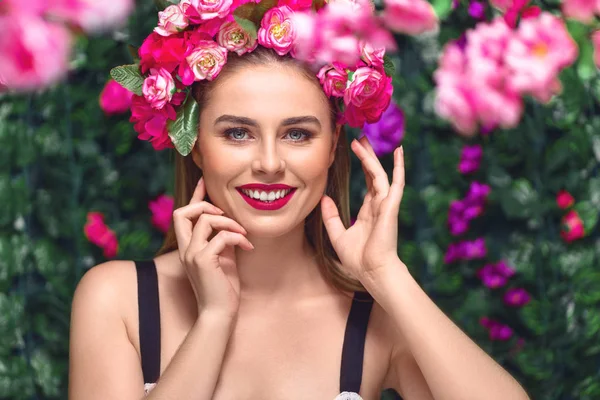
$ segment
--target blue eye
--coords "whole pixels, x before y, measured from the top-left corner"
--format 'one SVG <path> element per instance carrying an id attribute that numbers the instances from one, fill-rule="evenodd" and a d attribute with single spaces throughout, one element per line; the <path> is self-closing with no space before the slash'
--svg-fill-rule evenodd
<path id="1" fill-rule="evenodd" d="M 312 137 L 311 133 L 305 130 L 299 129 L 293 129 L 288 132 L 287 136 L 291 137 L 293 142 L 301 142 L 308 141 Z M 232 128 L 226 130 L 222 135 L 229 139 L 235 141 L 244 141 L 244 135 L 248 133 L 247 129 L 238 128 Z M 295 138 L 292 136 L 294 134 Z"/>

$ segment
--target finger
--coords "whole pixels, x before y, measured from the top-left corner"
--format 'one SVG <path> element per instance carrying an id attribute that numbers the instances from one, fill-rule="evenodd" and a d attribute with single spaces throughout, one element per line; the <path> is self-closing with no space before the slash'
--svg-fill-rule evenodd
<path id="1" fill-rule="evenodd" d="M 219 215 L 203 214 L 194 228 L 192 234 L 191 245 L 199 245 L 203 247 L 208 244 L 210 235 L 216 230 L 225 230 L 234 231 L 247 236 L 247 231 L 237 222 L 230 218 Z"/>
<path id="2" fill-rule="evenodd" d="M 333 246 L 334 244 L 334 250 L 338 239 L 346 230 L 341 220 L 335 201 L 325 194 L 321 200 L 321 209 L 323 222 L 330 238 Z"/>
<path id="3" fill-rule="evenodd" d="M 246 250 L 251 250 L 255 248 L 248 240 L 245 236 L 241 234 L 236 232 L 226 231 L 220 231 L 204 248 L 202 252 L 213 255 L 218 255 L 225 250 L 226 245 L 233 246 L 238 245 L 242 248 Z"/>
<path id="4" fill-rule="evenodd" d="M 394 166 L 392 183 L 386 201 L 386 207 L 391 207 L 391 210 L 387 210 L 391 213 L 390 215 L 397 217 L 401 201 L 403 196 L 403 192 L 405 185 L 405 168 L 403 148 L 402 145 L 394 151 Z"/>
<path id="5" fill-rule="evenodd" d="M 387 174 L 377 158 L 371 155 L 362 145 L 359 141 L 355 140 L 352 143 L 352 148 L 357 156 L 363 164 L 366 170 L 370 175 L 372 179 L 372 184 L 376 195 L 380 194 L 383 198 L 387 196 L 389 189 L 389 183 Z"/>
<path id="6" fill-rule="evenodd" d="M 190 204 L 199 202 L 203 200 L 206 194 L 205 182 L 204 181 L 203 177 L 201 177 L 198 182 L 195 188 L 192 196 L 190 202 Z"/>
<path id="7" fill-rule="evenodd" d="M 377 158 L 377 156 L 371 144 L 366 135 L 363 135 L 358 139 L 359 141 L 363 146 L 373 157 Z"/>
<path id="8" fill-rule="evenodd" d="M 204 213 L 222 214 L 224 212 L 208 202 L 203 201 L 199 203 L 195 203 L 176 209 L 173 213 L 173 218 L 174 228 L 178 245 L 180 256 L 184 255 L 190 242 L 192 236 L 193 220 L 195 220 Z"/>

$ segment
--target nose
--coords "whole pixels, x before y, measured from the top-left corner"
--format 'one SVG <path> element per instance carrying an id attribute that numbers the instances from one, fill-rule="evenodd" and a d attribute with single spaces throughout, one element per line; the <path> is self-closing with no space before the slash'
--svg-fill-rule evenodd
<path id="1" fill-rule="evenodd" d="M 260 145 L 256 147 L 256 154 L 253 161 L 252 166 L 253 171 L 265 174 L 274 175 L 282 172 L 285 168 L 285 160 L 281 157 L 280 150 L 277 146 L 276 140 L 263 139 Z"/>

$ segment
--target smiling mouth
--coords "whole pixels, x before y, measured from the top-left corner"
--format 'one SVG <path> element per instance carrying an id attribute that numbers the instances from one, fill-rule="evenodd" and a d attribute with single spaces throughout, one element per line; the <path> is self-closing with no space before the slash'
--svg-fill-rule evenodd
<path id="1" fill-rule="evenodd" d="M 294 191 L 297 189 L 295 187 L 290 189 L 282 190 L 271 192 L 267 195 L 265 195 L 265 192 L 251 190 L 245 189 L 238 189 L 238 191 L 247 197 L 255 201 L 259 201 L 266 204 L 272 203 L 287 197 Z"/>

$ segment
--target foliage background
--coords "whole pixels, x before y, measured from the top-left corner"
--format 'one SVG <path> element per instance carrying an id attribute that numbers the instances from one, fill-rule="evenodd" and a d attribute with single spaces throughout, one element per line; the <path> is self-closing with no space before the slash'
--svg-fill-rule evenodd
<path id="1" fill-rule="evenodd" d="M 397 37 L 400 49 L 396 58 L 395 99 L 406 114 L 406 131 L 403 143 L 406 155 L 407 183 L 401 211 L 399 254 L 428 294 L 463 330 L 519 380 L 534 399 L 600 399 L 600 270 L 600 238 L 596 224 L 600 202 L 600 178 L 597 173 L 600 157 L 599 75 L 591 61 L 590 28 L 570 21 L 569 28 L 580 47 L 580 60 L 561 75 L 565 91 L 545 107 L 528 100 L 524 120 L 519 127 L 469 139 L 484 146 L 483 164 L 475 176 L 462 176 L 457 169 L 461 148 L 466 142 L 433 113 L 433 73 L 442 45 L 476 23 L 462 7 L 451 11 L 450 1 L 432 0 L 443 22 L 439 32 L 414 38 Z M 163 193 L 172 193 L 172 165 L 169 151 L 158 152 L 136 138 L 127 116 L 105 117 L 98 105 L 98 97 L 111 67 L 132 62 L 126 44 L 138 45 L 156 23 L 156 8 L 151 2 L 140 3 L 127 28 L 114 34 L 78 40 L 68 81 L 45 92 L 27 95 L 0 95 L 0 338 L 0 399 L 63 399 L 67 397 L 69 311 L 75 286 L 85 271 L 104 260 L 101 250 L 88 242 L 82 232 L 89 210 L 105 213 L 107 224 L 118 234 L 120 259 L 151 258 L 162 242 L 162 234 L 151 225 L 148 201 Z M 445 265 L 442 256 L 453 239 L 447 228 L 447 214 L 450 200 L 463 198 L 472 179 L 492 185 L 485 214 L 472 222 L 466 238 L 485 237 L 488 249 L 487 259 Z M 501 302 L 505 288 L 491 290 L 482 285 L 475 273 L 484 263 L 505 260 L 518 271 L 507 287 L 523 287 L 532 295 L 532 302 L 521 308 L 509 308 Z M 554 203 L 558 190 L 566 188 L 585 209 L 586 237 L 568 245 L 559 236 L 562 211 Z M 490 315 L 515 329 L 509 342 L 491 341 L 478 319 Z M 366 187 L 359 161 L 352 155 L 351 209 L 356 215 Z M 533 1 L 547 10 L 558 10 L 559 1 Z M 391 177 L 393 160 L 391 153 L 380 158 Z M 525 341 L 520 351 L 515 345 L 520 338 Z M 353 131 L 348 134 L 357 138 L 361 132 Z"/>

